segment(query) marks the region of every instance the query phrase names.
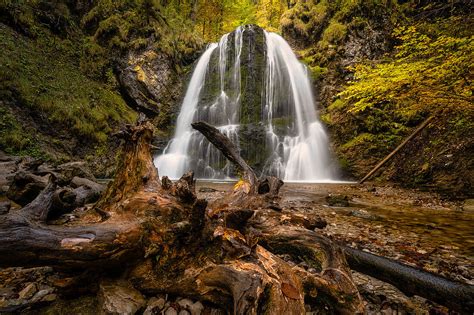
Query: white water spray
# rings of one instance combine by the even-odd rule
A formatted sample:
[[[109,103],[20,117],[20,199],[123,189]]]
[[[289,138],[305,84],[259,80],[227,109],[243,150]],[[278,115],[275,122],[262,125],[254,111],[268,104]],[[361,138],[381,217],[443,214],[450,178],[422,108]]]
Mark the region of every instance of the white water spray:
[[[260,172],[267,175],[275,175],[290,181],[330,181],[334,176],[330,161],[327,136],[317,116],[311,84],[305,68],[297,59],[287,42],[277,34],[264,32],[266,47],[266,56],[265,77],[262,90],[260,121],[265,127],[265,139],[259,146],[262,158]],[[225,179],[234,176],[230,163],[199,133],[192,130],[190,125],[194,121],[203,120],[215,126],[238,146],[240,141],[239,133],[242,126],[239,121],[242,95],[241,68],[242,47],[249,43],[244,43],[244,34],[252,30],[241,26],[234,32],[223,36],[218,44],[211,44],[199,60],[188,87],[177,122],[177,126],[174,138],[169,142],[163,153],[154,160],[161,174],[177,179],[188,170],[194,170],[199,178]],[[213,68],[219,76],[218,89],[213,102],[207,104],[199,104],[200,96],[205,85],[206,73],[211,70],[210,61],[216,50],[218,61],[218,68]]]

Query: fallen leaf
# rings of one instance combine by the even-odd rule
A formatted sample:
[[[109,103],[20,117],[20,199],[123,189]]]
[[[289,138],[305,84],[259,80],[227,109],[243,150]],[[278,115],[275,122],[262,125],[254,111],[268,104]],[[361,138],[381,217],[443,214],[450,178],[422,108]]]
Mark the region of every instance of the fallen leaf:
[[[281,288],[281,290],[285,296],[291,299],[296,299],[294,300],[300,299],[300,292],[292,285],[288,283],[282,283]]]

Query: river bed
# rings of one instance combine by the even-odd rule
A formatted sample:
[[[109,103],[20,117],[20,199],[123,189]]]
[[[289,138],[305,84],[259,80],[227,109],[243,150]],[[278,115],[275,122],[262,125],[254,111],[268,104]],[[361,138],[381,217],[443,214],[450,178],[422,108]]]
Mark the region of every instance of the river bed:
[[[315,184],[305,183],[285,183],[281,190],[280,194],[283,211],[290,211],[296,208],[312,215],[316,214],[329,223],[326,227],[318,231],[337,242],[369,252],[398,260],[406,264],[418,267],[454,280],[474,284],[474,210],[459,203],[443,200],[433,193],[403,189],[389,185],[378,186],[370,184],[362,185],[346,183]],[[199,195],[210,200],[216,199],[226,192],[232,190],[233,182],[198,181],[197,190]],[[348,206],[328,206],[328,195],[347,198]],[[211,188],[218,191],[211,192],[204,188]]]

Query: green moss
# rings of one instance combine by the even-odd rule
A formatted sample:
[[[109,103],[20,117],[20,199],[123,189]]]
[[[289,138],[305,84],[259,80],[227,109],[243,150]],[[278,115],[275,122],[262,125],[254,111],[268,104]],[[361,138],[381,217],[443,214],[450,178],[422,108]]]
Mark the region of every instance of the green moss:
[[[338,98],[328,107],[328,110],[331,111],[340,110],[346,107],[348,105],[342,99]]]
[[[101,143],[106,141],[108,133],[120,122],[130,122],[134,120],[136,115],[125,103],[117,92],[109,89],[106,84],[101,84],[90,79],[82,73],[77,60],[78,43],[66,39],[61,40],[44,30],[41,36],[34,40],[17,34],[7,26],[0,26],[0,60],[4,61],[0,65],[0,72],[3,76],[0,86],[4,100],[25,108],[36,115],[43,115],[51,126],[55,129],[65,129],[94,142]],[[15,136],[16,142],[12,140],[4,144],[6,148],[16,151],[34,147],[33,142],[20,141],[21,137]]]
[[[281,128],[289,126],[289,125],[291,122],[292,118],[290,117],[281,117],[277,118],[273,118],[272,121],[272,125],[276,127],[280,127]]]
[[[323,34],[322,39],[328,43],[337,44],[341,43],[344,39],[347,33],[347,28],[345,25],[338,22],[334,20],[332,20],[325,30]]]
[[[322,79],[324,75],[328,72],[328,69],[325,67],[321,67],[318,65],[316,66],[311,66],[309,67],[313,81],[318,81]]]
[[[332,122],[331,115],[329,113],[325,113],[320,116],[320,120],[326,125],[328,125],[332,124]]]
[[[372,142],[375,140],[375,135],[368,133],[363,133],[358,135],[343,145],[342,148],[344,150],[350,149],[356,146],[357,146]]]
[[[50,158],[37,146],[37,136],[32,130],[24,129],[20,123],[16,119],[14,115],[0,102],[0,148],[9,154],[20,155],[26,155],[41,158],[47,160]]]

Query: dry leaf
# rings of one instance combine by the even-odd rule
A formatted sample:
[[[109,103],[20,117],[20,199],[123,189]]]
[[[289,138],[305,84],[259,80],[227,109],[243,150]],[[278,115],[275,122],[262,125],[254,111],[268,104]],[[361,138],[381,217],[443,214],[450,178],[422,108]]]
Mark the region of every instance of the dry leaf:
[[[282,283],[281,288],[281,290],[285,296],[291,299],[296,299],[294,300],[300,299],[300,292],[292,285],[288,283]]]

